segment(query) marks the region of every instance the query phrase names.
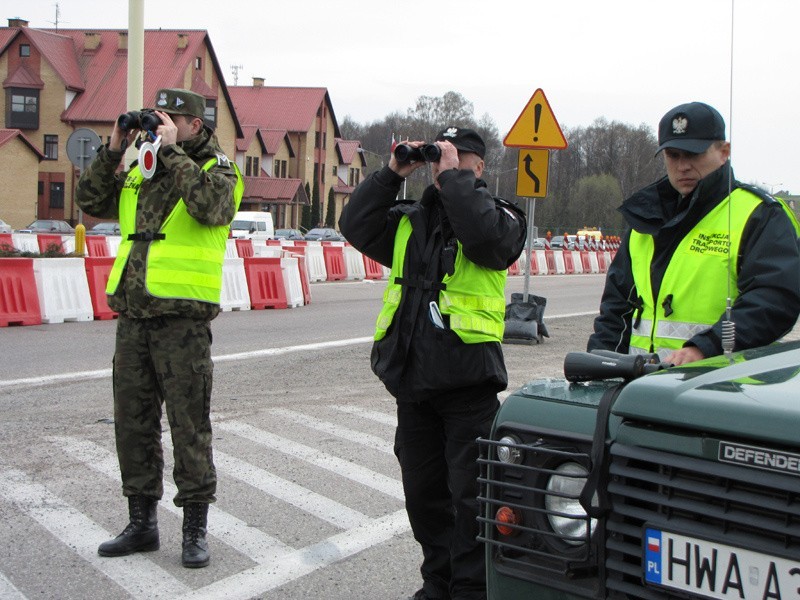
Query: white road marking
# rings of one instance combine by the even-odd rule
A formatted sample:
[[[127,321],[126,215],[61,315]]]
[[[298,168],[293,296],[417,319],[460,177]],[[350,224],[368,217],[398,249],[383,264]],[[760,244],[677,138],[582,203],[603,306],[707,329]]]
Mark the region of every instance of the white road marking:
[[[318,419],[312,416],[301,413],[293,410],[282,408],[269,409],[269,413],[279,415],[303,426],[335,436],[378,451],[384,453],[394,456],[392,443],[384,438],[361,432]]]
[[[214,462],[218,472],[237,479],[265,493],[291,505],[335,526],[344,529],[358,526],[370,520],[368,516],[333,500],[272,474],[245,461],[214,449]],[[164,439],[163,445],[171,448],[171,443]]]
[[[383,412],[366,409],[353,405],[338,405],[330,407],[339,411],[355,415],[383,424],[395,427],[397,426],[397,419],[396,414],[388,414]]]
[[[294,549],[279,540],[264,533],[258,528],[252,527],[243,521],[217,508],[215,504],[210,504],[209,509],[209,533],[257,563],[267,563]],[[50,440],[96,471],[114,480],[120,480],[118,461],[113,453],[90,441],[64,437],[52,437]],[[182,518],[184,512],[173,503],[172,499],[177,492],[176,485],[164,479],[164,496],[159,504],[164,509]]]
[[[255,351],[236,353],[211,357],[217,363],[275,356],[296,352],[314,351],[367,343],[373,341],[373,337],[363,337],[277,348],[267,348]],[[0,380],[0,388],[13,387],[38,386],[110,377],[113,369],[101,369],[99,370],[60,374],[10,380]]]
[[[26,600],[26,597],[0,572],[0,598],[7,600]]]
[[[112,559],[100,557],[97,553],[97,546],[114,536],[41,485],[34,482],[24,473],[15,469],[0,470],[0,496],[41,525],[63,544],[71,549],[94,568],[103,573],[134,597],[147,598],[173,598],[189,591],[188,587],[168,573],[141,553]]]
[[[393,478],[377,473],[359,465],[325,453],[316,449],[270,433],[261,430],[244,423],[236,421],[217,422],[214,428],[238,435],[256,443],[299,459],[371,488],[398,499],[404,499],[404,495],[401,482]]]
[[[400,510],[390,514],[373,520],[357,528],[346,531],[294,552],[283,557],[277,562],[270,565],[260,565],[215,582],[201,589],[187,593],[182,598],[194,600],[226,598],[226,600],[245,600],[256,597],[317,570],[331,565],[406,532],[410,527],[405,510]]]

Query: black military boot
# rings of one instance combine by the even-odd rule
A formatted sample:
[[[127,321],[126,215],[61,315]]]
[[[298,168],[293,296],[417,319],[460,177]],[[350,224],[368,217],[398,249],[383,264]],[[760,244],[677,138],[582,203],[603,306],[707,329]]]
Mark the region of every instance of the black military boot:
[[[182,563],[185,568],[199,568],[207,566],[210,560],[206,539],[208,503],[187,503],[184,507],[182,554]]]
[[[98,555],[108,557],[124,556],[137,552],[155,551],[159,549],[159,534],[157,526],[157,499],[144,496],[129,496],[128,500],[130,521],[122,533],[112,540],[102,543],[98,548]]]

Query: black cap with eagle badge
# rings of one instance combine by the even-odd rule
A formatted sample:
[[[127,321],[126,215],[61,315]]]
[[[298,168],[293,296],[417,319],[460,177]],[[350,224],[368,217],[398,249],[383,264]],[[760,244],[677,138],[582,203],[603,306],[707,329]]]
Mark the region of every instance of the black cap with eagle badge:
[[[657,153],[666,148],[674,148],[696,154],[704,153],[715,141],[725,141],[725,123],[719,112],[707,104],[700,102],[692,102],[677,106],[665,114],[659,123],[658,136],[659,147]]]
[[[471,129],[451,126],[439,132],[435,139],[437,141],[449,141],[460,151],[476,153],[480,158],[484,158],[485,154],[485,143],[477,132]]]
[[[205,112],[205,97],[185,89],[160,89],[156,94],[155,104],[154,108],[168,114],[177,114],[193,116],[203,119]]]

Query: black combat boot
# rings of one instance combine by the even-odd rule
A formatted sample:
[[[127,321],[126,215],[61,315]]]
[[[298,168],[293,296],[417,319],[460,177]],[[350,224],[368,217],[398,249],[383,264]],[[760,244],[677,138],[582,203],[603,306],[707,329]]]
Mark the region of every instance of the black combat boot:
[[[210,560],[206,539],[208,503],[188,503],[183,507],[184,513],[182,551],[182,563],[185,568],[199,568],[207,566]]]
[[[159,534],[157,526],[157,499],[144,496],[129,496],[128,500],[130,521],[122,533],[112,540],[102,543],[98,548],[98,555],[108,557],[124,556],[137,552],[155,551],[159,549]]]

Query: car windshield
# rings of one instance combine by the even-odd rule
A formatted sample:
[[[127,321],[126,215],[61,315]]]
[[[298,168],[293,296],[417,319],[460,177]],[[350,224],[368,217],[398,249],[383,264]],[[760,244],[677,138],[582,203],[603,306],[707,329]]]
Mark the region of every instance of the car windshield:
[[[114,231],[117,226],[113,223],[100,223],[91,228],[96,231]]]
[[[231,229],[239,229],[248,230],[254,226],[254,222],[250,220],[235,220],[230,225]]]

